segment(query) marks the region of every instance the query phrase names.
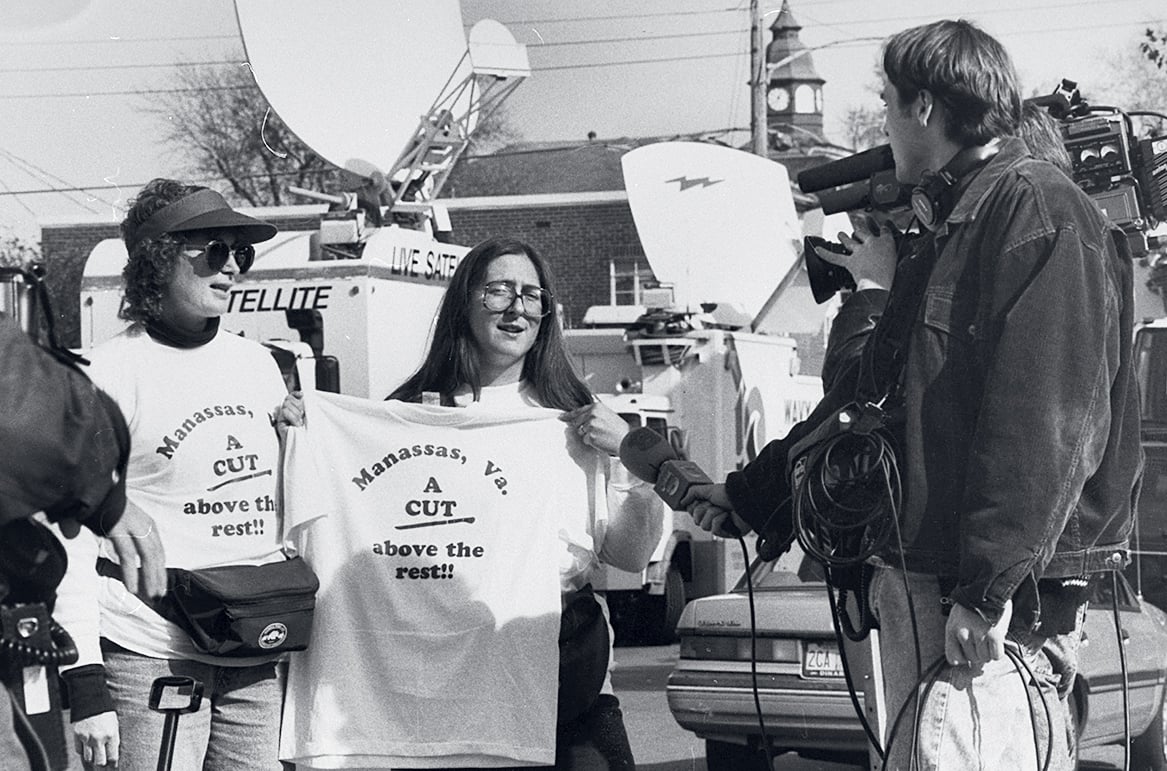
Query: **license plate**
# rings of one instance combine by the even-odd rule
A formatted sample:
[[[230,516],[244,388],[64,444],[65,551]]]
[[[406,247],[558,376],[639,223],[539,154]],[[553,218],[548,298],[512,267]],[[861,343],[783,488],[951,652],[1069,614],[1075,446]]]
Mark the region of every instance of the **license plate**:
[[[802,670],[802,676],[810,678],[844,677],[842,660],[836,645],[811,642],[804,643]]]

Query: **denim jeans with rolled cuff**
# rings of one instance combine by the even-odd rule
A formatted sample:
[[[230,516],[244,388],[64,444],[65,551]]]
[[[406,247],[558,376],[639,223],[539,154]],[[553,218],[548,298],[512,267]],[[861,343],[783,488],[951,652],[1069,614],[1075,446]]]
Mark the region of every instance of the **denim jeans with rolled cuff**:
[[[1058,698],[1059,677],[1042,647],[1047,638],[1010,632],[1008,644],[1021,655],[1030,672],[1008,657],[977,667],[943,665],[926,676],[932,664],[944,656],[946,613],[937,577],[885,567],[877,567],[870,588],[871,608],[880,625],[880,642],[886,710],[884,739],[887,771],[984,771],[1041,769],[1049,755],[1049,771],[1072,769],[1076,766],[1068,730],[1068,703]],[[886,746],[894,729],[890,748]]]

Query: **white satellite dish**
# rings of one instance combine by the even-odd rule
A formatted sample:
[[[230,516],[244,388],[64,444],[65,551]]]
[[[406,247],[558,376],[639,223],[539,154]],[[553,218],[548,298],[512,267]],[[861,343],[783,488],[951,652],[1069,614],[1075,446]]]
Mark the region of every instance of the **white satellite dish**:
[[[459,81],[472,73],[458,0],[328,0],[236,0],[236,11],[247,57],[259,88],[280,117],[301,140],[329,162],[367,177],[373,169],[387,172],[417,131],[420,118],[427,113],[451,77]]]
[[[673,284],[675,304],[694,310],[702,303],[729,303],[754,317],[775,289],[797,265],[801,232],[786,168],[763,157],[720,146],[693,142],[664,142],[640,147],[623,155],[622,166],[630,207],[647,260],[658,280]]]

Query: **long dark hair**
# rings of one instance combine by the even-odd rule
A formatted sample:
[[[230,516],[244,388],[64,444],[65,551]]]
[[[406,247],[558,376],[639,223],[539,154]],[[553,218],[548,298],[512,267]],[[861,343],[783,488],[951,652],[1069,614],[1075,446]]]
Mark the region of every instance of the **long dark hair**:
[[[522,377],[532,386],[539,401],[545,407],[568,410],[593,402],[592,393],[573,370],[566,353],[556,311],[558,307],[550,267],[532,247],[520,241],[507,238],[492,238],[478,244],[463,257],[453,275],[440,307],[430,348],[420,368],[387,398],[418,402],[423,392],[436,392],[447,398],[462,386],[470,386],[476,400],[480,395],[482,386],[478,352],[474,344],[469,321],[469,306],[475,299],[471,293],[481,282],[491,262],[504,255],[524,255],[534,264],[542,287],[551,293],[551,311],[541,322],[534,345],[524,358]]]

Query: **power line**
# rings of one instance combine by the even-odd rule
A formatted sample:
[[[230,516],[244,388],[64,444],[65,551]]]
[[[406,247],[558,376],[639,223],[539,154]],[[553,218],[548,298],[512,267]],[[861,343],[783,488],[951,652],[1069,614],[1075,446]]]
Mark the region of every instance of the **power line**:
[[[46,40],[17,42],[5,40],[4,44],[5,48],[22,47],[72,45],[111,44],[157,42],[177,42],[215,40],[239,40],[238,35],[203,35],[199,36],[186,36],[131,38],[116,37],[66,40]]]
[[[620,21],[632,19],[654,18],[705,15],[725,13],[740,13],[746,9],[738,8],[722,8],[705,10],[655,12],[651,13],[575,17],[565,18],[524,19],[510,20],[498,20],[503,24],[519,26],[536,24],[559,23],[573,23],[589,21]],[[464,26],[471,27],[472,23]]]
[[[0,191],[0,197],[7,196],[59,194],[71,192],[88,192],[100,190],[134,190],[145,186],[147,182],[135,183],[105,184],[18,190]],[[235,180],[244,180],[267,179],[282,177],[294,177],[326,175],[339,170],[334,167],[312,172],[306,172],[302,170],[245,175],[231,177],[221,176],[184,180],[190,183],[197,184]]]
[[[12,191],[4,181],[0,178],[0,187],[3,187],[3,191],[0,191],[0,196],[9,195],[15,195],[17,203],[30,215],[35,218],[36,214],[19,196],[20,194]]]
[[[746,56],[749,52],[739,50],[733,52],[666,57],[632,60],[624,60],[564,65],[556,65],[541,67],[531,67],[532,71],[548,71],[608,67],[615,66],[660,63]],[[844,47],[862,45],[870,45],[867,38],[854,40],[840,41],[832,44],[832,47]]]
[[[0,154],[7,158],[10,162],[32,176],[39,177],[42,181],[51,182],[50,177],[59,182],[64,182],[60,178],[50,174],[22,158],[0,147]],[[71,202],[95,214],[99,213],[82,201],[77,200],[74,196],[70,195],[71,191],[60,192]]]
[[[649,42],[663,40],[694,38],[699,38],[717,36],[749,34],[747,29],[733,29],[732,30],[666,34],[662,35],[642,36],[631,36],[608,38],[600,38],[585,40],[543,42],[527,44],[528,47],[537,48],[614,43],[635,42]]]
[[[168,89],[151,89],[81,92],[14,94],[0,94],[0,99],[70,98],[82,98],[106,96],[123,96],[221,91],[248,89],[253,86],[216,86],[212,87],[195,87]],[[561,71],[647,64],[655,64],[736,57],[744,55],[740,50],[731,52],[597,62],[585,62],[569,64],[532,67],[533,72]],[[1017,30],[1000,33],[1002,37],[1009,37],[1039,33],[1072,32],[1110,28],[1165,24],[1167,20],[1161,19],[1056,27],[1045,27],[1039,30]],[[832,44],[836,47],[861,46],[873,45],[869,37],[853,40],[841,40]]]
[[[736,57],[743,55],[740,51],[725,53],[709,54],[633,60],[626,60],[564,65],[558,65],[530,68],[534,72],[538,72],[608,67],[630,65],[648,64]]]
[[[1042,6],[1024,6],[1020,7],[1014,4],[991,8],[979,9],[960,8],[961,13],[974,13],[978,16],[1002,13],[1016,13],[1020,11],[1052,10],[1082,7],[1092,7],[1120,5],[1135,2],[1143,2],[1143,0],[1079,0],[1075,2],[1058,3]],[[854,0],[815,0],[813,8],[850,3],[854,4]],[[908,19],[935,19],[940,11],[930,11],[925,14],[900,18],[899,20]],[[873,19],[854,19],[852,23],[863,24],[889,20],[884,17]],[[797,15],[803,16],[805,12],[800,10]]]
[[[463,155],[461,161],[479,160],[569,151],[598,146],[614,149],[626,149],[615,141],[609,142],[593,142],[574,145],[567,143],[550,147],[527,148],[479,155]],[[88,192],[98,190],[133,190],[143,187],[147,182],[135,183],[106,184],[19,190],[8,190],[0,191],[0,197],[9,196],[56,194],[67,192]],[[699,139],[718,135],[749,132],[749,127],[727,127],[704,131],[690,132],[662,137],[654,137],[652,141],[674,141],[682,139]],[[275,177],[292,177],[302,175],[303,171],[291,171],[237,176],[232,179],[241,180],[268,179]],[[233,178],[223,177],[206,177],[187,181],[197,184],[226,181]],[[338,169],[331,168],[313,173],[328,174]]]
[[[256,86],[225,86],[195,87],[168,89],[148,89],[112,91],[26,94],[0,94],[0,99],[68,98],[86,98],[96,96],[130,96],[156,94],[165,94],[246,90],[251,89],[258,90]]]
[[[813,13],[800,12],[800,16],[825,27],[866,28],[872,25],[894,22],[922,22],[936,20],[936,13],[928,13],[897,16],[883,16],[876,18],[867,18],[847,19],[845,25],[828,22],[816,17]],[[1003,14],[1016,14],[1020,12],[1067,10],[1080,7],[1097,7],[1106,3],[1100,1],[1057,3],[1038,6],[1004,7],[979,10],[962,10],[960,14],[978,18]],[[1014,31],[999,34],[1004,35],[1033,34],[1049,32],[1090,30],[1101,27],[1118,27],[1130,25],[1157,24],[1165,23],[1163,19],[1149,19],[1151,20],[1106,24],[1093,24],[1059,28],[1042,27],[1040,30]],[[820,0],[814,7],[847,2],[852,0]],[[1128,2],[1131,0],[1113,0],[1118,3]]]
[[[0,73],[25,73],[79,71],[128,69],[171,68],[186,65],[235,65],[248,64],[242,60],[224,60],[222,61],[204,61],[182,62],[98,65],[16,68],[0,68]]]

